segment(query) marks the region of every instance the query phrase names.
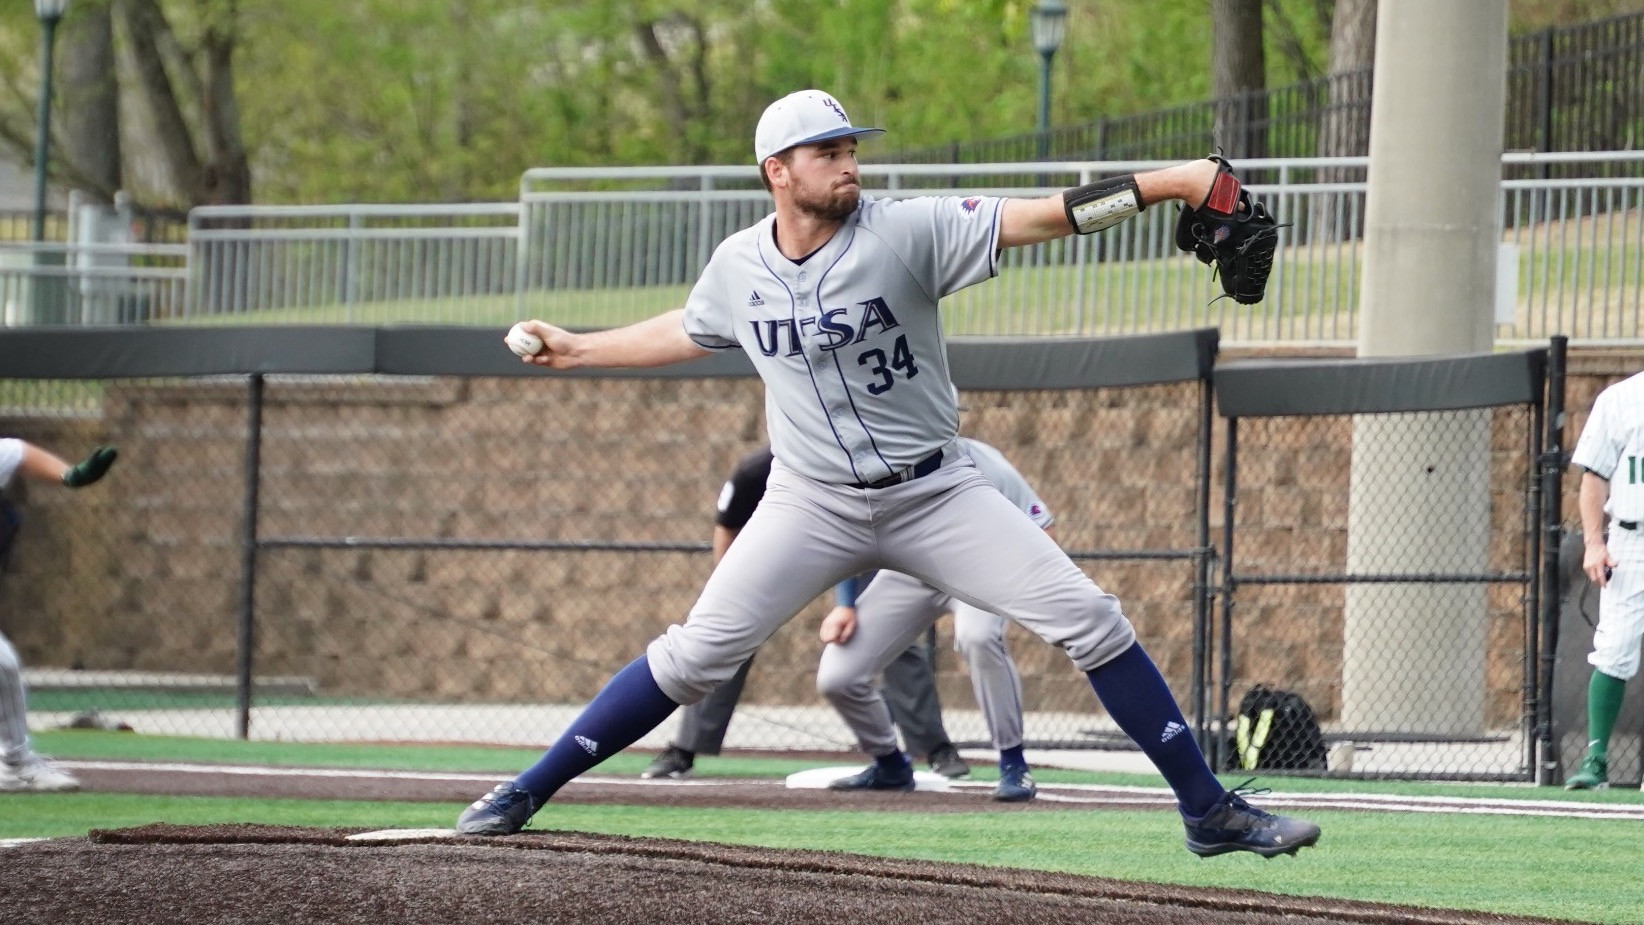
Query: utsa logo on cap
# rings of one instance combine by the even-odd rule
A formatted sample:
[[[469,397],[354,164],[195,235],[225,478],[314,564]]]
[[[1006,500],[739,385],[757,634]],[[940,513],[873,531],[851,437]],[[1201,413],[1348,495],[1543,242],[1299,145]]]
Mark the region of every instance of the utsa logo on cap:
[[[883,129],[853,126],[843,107],[830,95],[820,90],[810,89],[796,92],[777,100],[766,109],[756,128],[754,148],[757,163],[794,147],[841,138],[883,133]]]

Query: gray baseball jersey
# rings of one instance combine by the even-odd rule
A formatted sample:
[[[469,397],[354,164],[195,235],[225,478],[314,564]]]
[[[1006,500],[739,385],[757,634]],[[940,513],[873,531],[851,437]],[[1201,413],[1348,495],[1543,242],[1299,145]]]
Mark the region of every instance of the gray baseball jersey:
[[[646,651],[653,678],[668,698],[692,704],[732,674],[771,634],[822,592],[843,578],[876,567],[902,572],[980,610],[1008,616],[1064,650],[1081,671],[1095,669],[1134,645],[1135,634],[1115,599],[1091,582],[1033,520],[989,483],[956,441],[957,411],[937,308],[939,298],[996,274],[1002,200],[985,197],[863,201],[826,244],[802,260],[789,260],[776,247],[774,216],[730,237],[718,248],[686,304],[685,332],[705,349],[743,348],[767,387],[767,422],[775,456],[765,498],[710,577],[684,624],[668,628]]]
[[[1606,587],[1600,593],[1600,616],[1588,662],[1604,674],[1625,680],[1636,676],[1640,663],[1640,643],[1644,636],[1644,372],[1607,387],[1598,395],[1570,461],[1607,480],[1609,488],[1605,509],[1611,520],[1606,542],[1611,556],[1617,563]]]
[[[744,348],[766,384],[766,422],[775,455],[794,471],[820,481],[838,483],[873,482],[913,465],[955,438],[958,420],[937,304],[940,297],[996,275],[999,198],[925,198],[897,201],[863,197],[861,206],[828,243],[800,263],[787,259],[776,249],[774,215],[726,239],[716,251],[685,304],[685,330],[699,346],[712,349]]]
[[[856,631],[848,643],[827,645],[818,667],[817,690],[834,705],[867,755],[881,756],[898,748],[890,710],[874,679],[944,613],[951,611],[955,614],[955,647],[967,661],[974,694],[997,750],[1022,745],[1024,734],[1021,680],[1004,639],[1005,618],[951,598],[947,593],[901,573],[881,571],[859,597]],[[996,448],[972,439],[959,437],[958,445],[967,452],[981,474],[1035,524],[1046,529],[1054,523],[1053,515],[1019,471]]]

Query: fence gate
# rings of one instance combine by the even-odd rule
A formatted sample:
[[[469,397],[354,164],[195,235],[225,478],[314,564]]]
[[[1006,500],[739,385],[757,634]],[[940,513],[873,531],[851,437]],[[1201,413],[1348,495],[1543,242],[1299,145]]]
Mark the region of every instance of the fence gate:
[[[1320,721],[1327,758],[1290,747],[1279,723],[1229,724],[1217,743],[1221,768],[1370,778],[1532,780],[1536,769],[1543,494],[1541,476],[1547,349],[1520,352],[1434,359],[1247,361],[1224,364],[1216,371],[1216,396],[1226,427],[1218,689],[1221,716],[1233,718],[1245,693],[1257,684],[1298,693]]]

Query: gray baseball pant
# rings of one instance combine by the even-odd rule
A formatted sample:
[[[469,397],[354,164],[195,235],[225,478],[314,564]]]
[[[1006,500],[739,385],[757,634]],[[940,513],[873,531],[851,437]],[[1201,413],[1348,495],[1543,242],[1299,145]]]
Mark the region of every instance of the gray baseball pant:
[[[21,661],[15,648],[4,635],[0,633],[0,758],[11,765],[19,762],[28,752],[30,747],[26,721],[26,698],[21,676]]]
[[[938,747],[950,743],[944,727],[931,662],[922,642],[903,650],[884,670],[885,684],[883,694],[890,711],[890,719],[901,732],[909,750],[918,756],[927,756]],[[673,745],[697,755],[717,755],[721,752],[731,719],[737,706],[754,659],[750,658],[732,677],[697,703],[682,709],[680,724],[672,740]]]
[[[1004,619],[950,598],[947,594],[905,575],[883,571],[860,596],[856,631],[847,644],[831,644],[825,649],[817,673],[818,690],[839,711],[864,751],[877,757],[895,749],[896,742],[885,700],[873,682],[892,653],[904,650],[908,637],[916,639],[951,608],[955,613],[956,648],[966,657],[976,698],[986,720],[994,747],[1001,750],[1023,744],[1022,701],[1020,677],[1004,643]]]
[[[1097,587],[1037,524],[993,487],[963,452],[944,453],[944,465],[930,475],[883,489],[860,489],[808,479],[776,460],[761,504],[716,568],[684,623],[670,627],[649,645],[646,655],[655,681],[664,693],[680,704],[693,704],[733,675],[767,638],[815,597],[845,577],[876,567],[902,572],[979,609],[1009,617],[1066,652],[1078,670],[1089,672],[1133,646],[1136,637],[1116,598]],[[917,635],[920,617],[886,613],[886,618],[915,628],[904,637],[910,641]]]

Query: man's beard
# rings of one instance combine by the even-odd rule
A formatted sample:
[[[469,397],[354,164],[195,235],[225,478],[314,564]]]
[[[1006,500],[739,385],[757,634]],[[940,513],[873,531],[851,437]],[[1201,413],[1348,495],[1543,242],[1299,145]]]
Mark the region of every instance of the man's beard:
[[[826,221],[842,221],[856,211],[860,200],[860,187],[853,186],[846,190],[836,190],[818,195],[811,195],[808,190],[803,194],[795,196],[794,204],[802,213]]]

